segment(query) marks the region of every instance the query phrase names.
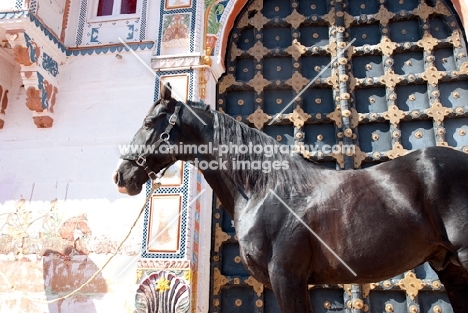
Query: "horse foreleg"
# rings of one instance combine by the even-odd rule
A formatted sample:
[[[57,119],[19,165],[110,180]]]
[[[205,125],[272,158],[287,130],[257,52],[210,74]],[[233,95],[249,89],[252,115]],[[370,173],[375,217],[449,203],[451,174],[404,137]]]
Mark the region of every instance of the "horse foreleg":
[[[454,313],[468,313],[468,271],[461,267],[454,264],[450,264],[442,270],[436,271],[441,281],[444,285],[449,299],[451,303]]]
[[[298,276],[275,265],[270,265],[268,270],[272,288],[278,303],[281,313],[312,313],[312,310],[308,290],[307,277],[296,277]]]

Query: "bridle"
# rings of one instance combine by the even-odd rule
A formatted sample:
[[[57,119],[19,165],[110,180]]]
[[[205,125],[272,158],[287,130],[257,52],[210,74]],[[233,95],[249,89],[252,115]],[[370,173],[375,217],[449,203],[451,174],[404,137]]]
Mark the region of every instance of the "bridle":
[[[146,159],[150,154],[147,149],[145,152],[136,156],[126,155],[121,157],[121,159],[126,160],[134,161],[137,165],[143,168],[146,172],[149,178],[154,181],[160,179],[164,174],[168,167],[165,168],[158,174],[151,170],[148,165]],[[158,149],[161,144],[164,143],[168,144],[170,148],[170,143],[169,141],[170,137],[170,133],[177,121],[179,112],[181,107],[181,103],[177,102],[175,106],[174,112],[172,114],[169,118],[169,122],[165,130],[160,134],[160,138],[158,140],[154,145],[154,150]],[[173,161],[177,161],[176,160],[173,154],[171,154]]]

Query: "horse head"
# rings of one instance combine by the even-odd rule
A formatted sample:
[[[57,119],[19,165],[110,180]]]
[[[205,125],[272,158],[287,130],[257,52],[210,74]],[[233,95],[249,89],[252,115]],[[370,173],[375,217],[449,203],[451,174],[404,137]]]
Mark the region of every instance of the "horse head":
[[[145,118],[142,125],[134,136],[127,150],[121,156],[121,161],[114,175],[114,181],[117,185],[119,192],[131,195],[135,195],[140,193],[143,185],[149,178],[154,180],[158,177],[158,173],[167,168],[178,160],[183,158],[173,148],[177,143],[181,142],[194,141],[194,135],[191,127],[194,116],[189,110],[182,118],[184,104],[173,99],[171,95],[171,86],[169,83],[161,88],[160,100],[156,101]],[[183,141],[181,135],[184,134]]]

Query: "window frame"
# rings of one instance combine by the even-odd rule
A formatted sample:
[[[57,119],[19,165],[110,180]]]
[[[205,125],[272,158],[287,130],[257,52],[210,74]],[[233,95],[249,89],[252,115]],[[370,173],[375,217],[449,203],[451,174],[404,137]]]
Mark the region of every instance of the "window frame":
[[[136,12],[131,14],[120,14],[121,4],[122,0],[113,0],[114,5],[113,6],[113,11],[111,15],[97,16],[98,7],[99,3],[99,0],[90,0],[88,8],[88,22],[104,22],[116,20],[120,20],[133,19],[140,18],[141,14],[141,10],[142,0],[137,0],[136,8]]]

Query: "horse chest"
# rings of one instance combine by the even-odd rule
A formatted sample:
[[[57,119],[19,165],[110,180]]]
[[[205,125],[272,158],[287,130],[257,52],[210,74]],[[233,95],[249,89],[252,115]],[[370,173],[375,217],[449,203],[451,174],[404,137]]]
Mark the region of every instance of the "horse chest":
[[[263,215],[260,210],[253,210],[252,207],[245,206],[243,210],[237,210],[234,219],[236,233],[239,243],[240,255],[248,271],[257,273],[260,272],[267,274],[268,259],[271,254],[271,245],[266,232],[263,221]],[[258,279],[263,281],[263,283],[267,283],[269,281],[264,281],[261,277],[257,277]],[[267,279],[267,275],[265,275],[265,279]]]
[[[242,246],[257,246],[265,241],[265,231],[263,225],[261,213],[256,210],[248,211],[250,210],[246,210],[240,214],[235,216],[235,220],[234,221],[236,229],[236,233],[239,241]]]

